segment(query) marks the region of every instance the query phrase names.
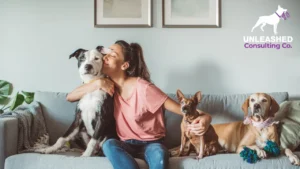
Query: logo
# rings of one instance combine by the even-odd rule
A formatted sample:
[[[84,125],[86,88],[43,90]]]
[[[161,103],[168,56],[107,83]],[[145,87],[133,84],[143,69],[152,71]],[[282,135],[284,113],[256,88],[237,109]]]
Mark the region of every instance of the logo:
[[[289,12],[288,14],[287,9],[283,9],[279,4],[276,12],[268,16],[263,16],[259,17],[258,21],[256,23],[252,29],[251,32],[253,32],[256,27],[260,26],[261,30],[264,31],[263,27],[267,25],[266,24],[272,25],[273,26],[274,34],[276,35],[278,34],[277,29],[277,25],[279,24],[280,20],[281,19],[282,19],[286,20],[288,16],[289,17],[290,17]]]
[[[277,49],[284,48],[292,48],[291,44],[293,40],[293,36],[277,36],[278,33],[277,28],[281,20],[287,20],[290,16],[290,15],[287,10],[278,5],[277,9],[273,14],[265,16],[260,16],[256,22],[256,24],[252,27],[251,31],[252,33],[258,30],[255,29],[260,26],[260,30],[264,33],[264,26],[269,25],[273,26],[273,32],[275,36],[245,36],[243,37],[244,43],[244,47],[247,48],[273,48]]]

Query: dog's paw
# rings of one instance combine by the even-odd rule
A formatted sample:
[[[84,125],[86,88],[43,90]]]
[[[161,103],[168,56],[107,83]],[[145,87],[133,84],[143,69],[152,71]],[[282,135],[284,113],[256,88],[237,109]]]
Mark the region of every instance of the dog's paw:
[[[179,153],[179,151],[177,150],[169,150],[169,153],[171,157],[174,157],[178,155]]]
[[[300,161],[298,157],[299,156],[294,155],[290,155],[292,156],[289,156],[289,161],[290,159],[291,164],[298,166],[300,166]]]
[[[203,159],[204,156],[199,154],[196,158],[198,160]]]
[[[37,149],[35,150],[34,151],[34,152],[44,154],[44,149]]]
[[[34,152],[36,152],[44,154],[50,154],[54,151],[50,148],[41,148],[43,149],[39,149]]]
[[[264,150],[258,149],[256,150],[257,152],[258,157],[262,158],[266,158],[267,156],[266,152]]]
[[[92,155],[90,154],[85,151],[85,152],[82,153],[81,157],[90,157]]]

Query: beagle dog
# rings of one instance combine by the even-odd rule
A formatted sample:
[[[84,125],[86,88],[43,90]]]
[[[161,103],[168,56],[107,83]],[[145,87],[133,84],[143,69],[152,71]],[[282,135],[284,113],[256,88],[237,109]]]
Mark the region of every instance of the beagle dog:
[[[212,125],[218,136],[218,141],[221,147],[228,152],[235,153],[240,153],[243,149],[244,146],[257,152],[258,157],[266,159],[267,155],[263,148],[266,144],[266,141],[269,140],[278,144],[279,146],[279,136],[276,125],[278,122],[274,121],[273,118],[275,114],[279,109],[279,105],[272,97],[267,94],[263,93],[255,93],[247,98],[242,106],[244,113],[245,120],[243,121],[222,124],[218,124]],[[289,149],[282,149],[281,152],[284,152],[289,159],[292,164],[300,166],[300,161],[298,157]],[[250,107],[251,116],[248,116],[248,109]]]

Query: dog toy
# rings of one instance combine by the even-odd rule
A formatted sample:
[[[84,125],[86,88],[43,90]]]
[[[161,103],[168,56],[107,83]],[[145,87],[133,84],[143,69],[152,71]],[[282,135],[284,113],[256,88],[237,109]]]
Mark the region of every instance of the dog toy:
[[[274,142],[268,140],[266,143],[266,147],[265,145],[264,149],[268,155],[270,155],[276,157],[280,155],[280,149],[278,145]]]
[[[250,149],[246,147],[245,148],[244,146],[243,151],[240,152],[240,156],[242,157],[244,161],[246,160],[247,162],[253,164],[251,163],[256,163],[259,159],[260,161],[260,159],[257,154],[255,150]]]
[[[257,161],[261,159],[258,156],[256,151],[248,148],[246,147],[244,147],[243,151],[240,152],[240,156],[242,157],[244,161],[246,160],[247,162],[252,164],[257,162]],[[266,147],[265,145],[264,150],[268,155],[276,157],[280,155],[280,149],[278,145],[276,143],[269,140],[266,143]]]

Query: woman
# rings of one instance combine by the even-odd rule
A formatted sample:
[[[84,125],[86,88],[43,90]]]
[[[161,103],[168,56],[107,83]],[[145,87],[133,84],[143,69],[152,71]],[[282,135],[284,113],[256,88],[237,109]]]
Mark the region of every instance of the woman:
[[[89,84],[84,84],[68,94],[67,101],[77,101],[86,93],[101,89],[114,96],[114,115],[116,122],[116,128],[120,141],[115,139],[108,139],[102,146],[105,156],[109,159],[115,169],[140,169],[134,158],[143,158],[148,164],[150,169],[166,169],[168,164],[169,155],[168,151],[163,145],[163,141],[165,134],[165,128],[163,118],[163,108],[181,115],[180,106],[178,103],[171,99],[151,82],[149,73],[146,64],[144,60],[142,48],[139,44],[135,43],[128,44],[127,42],[121,40],[116,42],[109,48],[113,51],[103,57],[103,73],[109,76],[111,80],[105,78],[95,80]],[[196,124],[190,126],[190,130],[198,135],[202,135],[207,129],[211,121],[211,116],[203,112],[198,111],[203,114],[203,120]]]

